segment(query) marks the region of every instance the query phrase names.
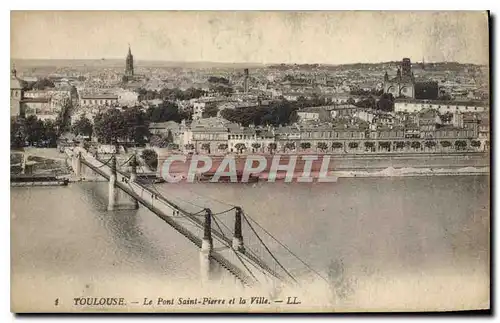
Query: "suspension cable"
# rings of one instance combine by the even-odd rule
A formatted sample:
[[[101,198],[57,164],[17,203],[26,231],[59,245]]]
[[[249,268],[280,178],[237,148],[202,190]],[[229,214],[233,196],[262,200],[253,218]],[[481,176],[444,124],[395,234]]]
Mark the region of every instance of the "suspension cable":
[[[223,244],[230,249],[231,249],[237,258],[242,264],[245,268],[250,274],[257,282],[259,281],[257,278],[244,262],[238,254],[236,250],[235,250],[224,241],[222,241],[222,245]],[[222,229],[220,227],[216,218],[212,216],[212,217],[214,220],[214,221],[221,231],[222,233]],[[224,238],[227,238],[223,232],[222,234]]]
[[[215,215],[221,215],[231,211],[237,208],[235,207],[233,207],[227,210],[212,214]]]
[[[252,231],[254,232],[260,242],[264,247],[266,250],[276,262],[294,282],[298,283],[296,279],[291,274],[279,261],[269,249],[265,243],[262,240],[253,227],[248,220],[244,212],[242,212],[242,214]]]
[[[264,228],[256,221],[247,214],[245,212],[245,218],[249,218],[261,229],[275,241],[297,259],[310,270],[316,274],[318,276],[327,282],[328,282],[328,280],[322,276],[319,272],[314,269],[303,260],[297,255],[293,252],[285,245],[276,238]]]
[[[134,154],[133,154],[128,158],[129,159],[125,161],[125,162],[118,166],[118,167],[122,167],[123,166],[127,163],[132,159],[133,156],[134,158]]]
[[[185,200],[177,196],[170,194],[169,195],[175,199],[177,199],[183,202],[190,204],[194,206],[202,209],[206,209],[206,207],[205,206],[201,206],[187,200]],[[159,192],[159,191],[153,183],[152,182],[151,186],[156,192],[158,194],[162,196],[166,193],[163,193]]]

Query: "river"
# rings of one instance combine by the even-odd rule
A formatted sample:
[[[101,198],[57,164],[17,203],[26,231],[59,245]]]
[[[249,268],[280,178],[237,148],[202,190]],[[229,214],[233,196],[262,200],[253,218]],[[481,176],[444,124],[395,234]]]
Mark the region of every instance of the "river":
[[[489,307],[489,245],[490,215],[489,176],[436,176],[429,177],[341,178],[335,183],[325,183],[187,184],[158,184],[156,188],[178,203],[193,211],[209,206],[214,212],[221,212],[233,205],[241,205],[244,211],[323,276],[340,268],[339,288],[346,290],[338,309],[351,310],[397,310]],[[70,299],[79,295],[126,294],[136,297],[143,295],[158,296],[159,290],[168,294],[176,287],[176,294],[190,294],[193,282],[199,280],[199,261],[197,248],[144,207],[131,211],[107,211],[107,184],[100,182],[72,183],[67,187],[11,188],[11,243],[12,299],[19,304],[29,299],[31,306],[47,306],[63,296]],[[286,260],[287,252],[268,240],[270,246],[297,275],[303,270],[296,262]],[[331,303],[320,304],[316,300],[307,304],[308,308],[323,309]],[[232,212],[218,216],[224,222],[232,216]]]

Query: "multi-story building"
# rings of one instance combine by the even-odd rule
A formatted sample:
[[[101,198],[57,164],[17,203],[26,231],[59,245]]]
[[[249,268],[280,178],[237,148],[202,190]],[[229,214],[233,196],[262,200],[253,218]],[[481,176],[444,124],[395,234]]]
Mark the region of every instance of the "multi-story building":
[[[440,114],[450,113],[454,113],[461,112],[459,113],[472,112],[483,112],[488,110],[487,105],[481,102],[468,102],[446,101],[439,101],[417,100],[405,100],[397,99],[394,103],[394,112],[401,112],[416,113],[422,110],[427,109],[433,109],[439,111]]]
[[[86,95],[81,95],[80,99],[80,103],[79,101],[81,107],[100,106],[110,106],[108,107],[117,106],[118,104],[118,96],[113,94],[84,94]]]

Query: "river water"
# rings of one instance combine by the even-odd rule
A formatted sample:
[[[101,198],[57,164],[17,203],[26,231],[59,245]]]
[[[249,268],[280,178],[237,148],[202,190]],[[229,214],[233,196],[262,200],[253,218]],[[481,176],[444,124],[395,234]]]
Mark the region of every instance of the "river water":
[[[337,308],[348,310],[402,310],[489,307],[489,176],[436,176],[432,177],[340,178],[337,183],[325,183],[187,184],[159,184],[156,188],[178,203],[193,211],[209,206],[214,212],[221,212],[233,205],[241,205],[247,214],[325,277],[333,271],[337,273],[337,287],[345,291]],[[19,311],[28,299],[31,306],[50,307],[56,299],[68,299],[63,305],[70,306],[70,298],[82,295],[132,295],[139,298],[173,292],[188,294],[193,292],[192,283],[199,280],[199,261],[197,247],[144,207],[127,211],[107,211],[107,182],[72,183],[67,187],[11,188],[11,242],[12,300]],[[286,261],[287,253],[268,239],[270,248],[293,268],[294,263]],[[308,309],[323,309],[331,303],[315,300],[305,304]],[[232,211],[219,216],[222,222],[231,217]],[[299,273],[304,269],[297,265],[293,273]]]

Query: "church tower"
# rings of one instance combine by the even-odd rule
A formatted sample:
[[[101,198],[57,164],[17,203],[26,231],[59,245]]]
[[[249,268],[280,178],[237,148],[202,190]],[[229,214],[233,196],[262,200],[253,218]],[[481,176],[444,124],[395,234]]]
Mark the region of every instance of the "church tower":
[[[125,76],[130,77],[131,77],[134,75],[133,56],[131,52],[131,49],[129,44],[129,46],[128,53],[126,59],[126,65],[125,72]]]

